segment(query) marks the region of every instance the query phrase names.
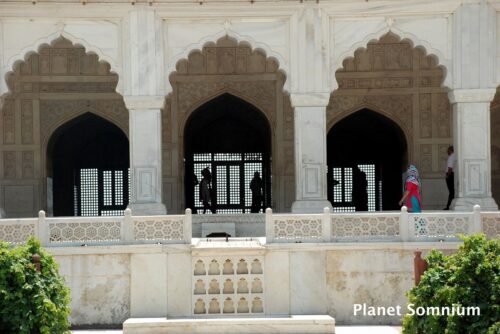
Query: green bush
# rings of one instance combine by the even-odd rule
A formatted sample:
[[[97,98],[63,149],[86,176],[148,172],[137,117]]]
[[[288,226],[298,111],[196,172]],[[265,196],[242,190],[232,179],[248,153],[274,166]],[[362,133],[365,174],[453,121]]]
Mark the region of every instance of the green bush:
[[[436,251],[432,251],[426,259],[428,263],[428,269],[422,277],[420,284],[408,292],[409,303],[414,304],[413,309],[420,307],[441,307],[445,306],[470,307],[480,307],[480,316],[436,315],[406,315],[403,321],[403,333],[414,334],[459,334],[463,333],[480,334],[500,334],[500,240],[496,239],[487,241],[484,235],[475,235],[463,238],[464,243],[454,255],[446,256]]]
[[[58,266],[53,257],[41,248],[38,240],[31,238],[25,246],[13,247],[6,243],[0,242],[0,333],[12,333],[27,334],[32,333],[51,334],[68,333],[69,323],[68,318],[70,311],[69,307],[70,297],[69,289],[65,286],[64,279],[58,274]],[[32,260],[32,254],[40,254],[41,272],[37,272]]]

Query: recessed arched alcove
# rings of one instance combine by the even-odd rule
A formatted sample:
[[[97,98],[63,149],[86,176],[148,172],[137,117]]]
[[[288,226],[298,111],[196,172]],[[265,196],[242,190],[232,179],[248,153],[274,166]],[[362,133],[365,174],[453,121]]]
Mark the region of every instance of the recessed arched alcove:
[[[343,58],[342,65],[335,73],[338,89],[332,92],[326,114],[327,128],[331,129],[349,116],[365,108],[372,110],[394,122],[404,135],[407,147],[403,159],[417,166],[422,180],[422,201],[425,209],[440,209],[446,204],[447,194],[443,179],[443,172],[446,167],[447,149],[453,142],[453,115],[448,97],[449,89],[443,85],[448,69],[443,66],[435,55],[429,54],[424,47],[415,45],[411,40],[400,37],[391,31],[378,38],[370,41],[364,47],[358,48],[351,57]],[[382,204],[371,205],[371,209],[397,209],[397,203],[402,193],[402,173],[399,166],[391,172],[398,174],[399,194],[385,194],[387,189],[382,185]],[[384,136],[382,128],[374,138],[361,134],[369,145],[377,137]],[[332,199],[333,178],[331,175],[328,187],[329,198]],[[371,153],[358,152],[357,160],[366,160],[365,154]],[[343,206],[348,207],[350,211],[355,210],[352,202]],[[376,152],[384,153],[387,149],[378,146]],[[371,127],[377,127],[376,122]],[[368,209],[362,206],[361,210]]]
[[[271,131],[269,123],[266,117],[258,108],[242,99],[230,94],[223,94],[205,103],[192,113],[187,121],[184,133],[185,163],[185,170],[186,180],[185,189],[188,206],[198,211],[202,210],[203,206],[199,198],[199,185],[195,184],[195,180],[201,181],[202,177],[201,171],[206,168],[210,170],[212,177],[211,187],[213,191],[212,201],[215,205],[217,213],[245,213],[251,211],[252,199],[250,184],[255,172],[259,173],[262,179],[263,189],[263,202],[259,209],[270,206],[271,200]]]
[[[91,113],[84,113],[61,126],[52,134],[47,147],[47,173],[52,182],[52,190],[54,216],[67,216],[80,215],[84,216],[115,215],[126,208],[129,198],[128,184],[129,176],[129,145],[127,137],[120,128],[107,120]]]
[[[402,187],[401,176],[408,161],[407,142],[404,133],[397,123],[379,113],[365,108],[346,117],[334,125],[328,133],[327,142],[328,176],[328,197],[336,211],[360,211],[393,210],[398,208],[398,201],[401,195]]]
[[[128,132],[129,116],[122,97],[116,90],[119,78],[110,65],[96,54],[66,38],[61,36],[45,44],[35,47],[25,54],[23,59],[12,64],[12,70],[6,74],[5,79],[9,92],[2,97],[3,103],[0,107],[0,117],[3,121],[2,131],[4,139],[0,146],[0,151],[8,152],[3,155],[5,168],[0,178],[27,190],[18,196],[14,207],[6,207],[7,213],[13,211],[22,216],[33,216],[42,208],[49,215],[74,215],[80,209],[74,210],[73,206],[74,192],[69,190],[73,185],[75,179],[62,175],[59,181],[66,178],[69,183],[62,195],[52,189],[58,178],[54,173],[52,157],[46,153],[52,150],[50,141],[58,131],[84,114],[90,112],[113,124],[123,132],[124,142],[128,142],[125,136]],[[103,214],[122,214],[123,210],[102,209]],[[58,203],[54,213],[54,201],[60,203],[67,202],[62,210]],[[124,182],[123,187],[128,187],[128,177]],[[128,149],[124,158],[128,159]],[[22,160],[16,159],[17,155],[21,156]],[[127,195],[123,200],[129,200]],[[4,191],[1,185],[0,191]]]
[[[165,192],[173,194],[165,198],[169,212],[183,212],[185,208],[194,206],[193,202],[198,200],[198,193],[193,197],[192,191],[184,191],[193,188],[193,175],[185,172],[190,169],[186,145],[189,140],[185,131],[194,114],[202,108],[231,96],[249,104],[265,117],[269,131],[266,135],[270,141],[263,149],[268,150],[272,159],[269,167],[272,179],[268,198],[265,198],[265,206],[272,206],[274,210],[281,212],[289,211],[295,198],[294,165],[294,117],[289,94],[283,90],[286,75],[283,71],[279,60],[271,56],[261,49],[253,47],[244,41],[239,41],[229,36],[223,36],[215,41],[205,43],[199,48],[185,53],[185,58],[176,61],[175,71],[168,75],[173,91],[167,96],[162,113],[162,121],[163,143],[162,147],[164,186]],[[231,213],[250,212],[251,208],[229,207],[217,211],[217,213]],[[235,130],[224,128],[222,131],[227,133],[227,138],[231,134],[242,135]],[[245,197],[245,202],[251,202],[251,198]],[[258,115],[252,122],[257,121],[262,115]],[[220,133],[217,137],[225,135]]]

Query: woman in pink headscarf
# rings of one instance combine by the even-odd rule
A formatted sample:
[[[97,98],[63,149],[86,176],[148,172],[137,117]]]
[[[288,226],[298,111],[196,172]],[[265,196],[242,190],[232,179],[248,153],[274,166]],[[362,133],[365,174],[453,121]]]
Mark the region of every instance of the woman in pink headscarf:
[[[413,165],[409,165],[407,172],[407,176],[405,182],[405,190],[403,195],[399,203],[400,206],[402,206],[404,201],[409,211],[415,213],[421,212],[422,208],[420,193],[420,188],[421,186],[419,178],[419,174],[417,168]]]

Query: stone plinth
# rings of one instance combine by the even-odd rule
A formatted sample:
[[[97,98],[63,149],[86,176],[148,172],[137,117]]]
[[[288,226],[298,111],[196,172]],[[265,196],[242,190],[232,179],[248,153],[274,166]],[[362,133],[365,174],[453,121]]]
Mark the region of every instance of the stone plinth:
[[[335,320],[331,317],[327,315],[294,315],[287,317],[240,318],[188,318],[178,319],[156,318],[131,318],[125,321],[123,325],[123,334],[160,334],[201,333],[208,334],[212,333],[223,334],[234,334],[267,333],[265,334],[278,333],[296,334],[315,333],[320,334],[335,333]]]

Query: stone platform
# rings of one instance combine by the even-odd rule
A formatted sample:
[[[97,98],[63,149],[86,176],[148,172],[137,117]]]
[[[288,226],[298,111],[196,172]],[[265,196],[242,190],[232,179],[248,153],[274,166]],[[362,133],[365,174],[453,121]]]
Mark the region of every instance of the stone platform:
[[[183,334],[187,333],[220,334],[240,334],[261,333],[272,334],[276,333],[297,334],[313,333],[316,334],[330,334],[335,333],[335,320],[331,317],[327,315],[293,315],[288,317],[232,318],[180,318],[176,319],[158,318],[131,318],[125,321],[123,325],[123,334]]]

